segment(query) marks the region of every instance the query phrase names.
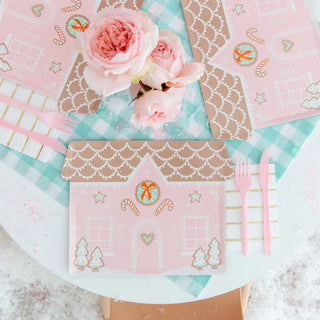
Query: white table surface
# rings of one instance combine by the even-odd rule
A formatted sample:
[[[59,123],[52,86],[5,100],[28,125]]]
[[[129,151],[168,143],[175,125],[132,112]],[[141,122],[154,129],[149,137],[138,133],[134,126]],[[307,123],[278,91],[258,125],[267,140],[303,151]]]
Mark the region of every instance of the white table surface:
[[[192,296],[165,277],[137,277],[79,278],[70,276],[68,272],[68,210],[48,196],[17,173],[0,163],[0,223],[13,239],[31,256],[40,264],[67,281],[97,294],[109,297],[133,302],[148,303],[172,303],[187,302],[212,297],[230,291],[254,280],[281,262],[285,257],[289,255],[312,234],[320,223],[320,178],[320,150],[319,146],[320,136],[320,125],[318,125],[278,184],[279,217],[280,221],[280,248],[269,257],[262,254],[256,254],[246,257],[239,253],[233,253],[227,254],[227,272],[223,275],[213,276],[198,298]]]

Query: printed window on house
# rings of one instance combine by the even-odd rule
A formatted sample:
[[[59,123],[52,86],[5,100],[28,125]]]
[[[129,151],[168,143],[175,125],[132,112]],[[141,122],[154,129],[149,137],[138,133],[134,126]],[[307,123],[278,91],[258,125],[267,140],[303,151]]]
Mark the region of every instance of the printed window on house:
[[[284,106],[294,104],[298,104],[302,102],[305,96],[307,85],[308,87],[308,81],[306,77],[302,77],[297,79],[292,79],[290,80],[277,83],[278,92],[280,97],[281,104]]]
[[[30,71],[32,71],[35,69],[42,52],[42,49],[31,45],[25,42],[15,39],[13,39],[10,44],[9,48],[9,52],[12,53],[9,62],[13,64],[14,65],[19,66]]]
[[[88,217],[87,224],[87,240],[90,248],[93,249],[99,247],[102,252],[110,251],[112,248],[112,217]]]
[[[290,9],[290,1],[292,0],[257,0],[257,6],[260,16],[263,16],[276,13]]]
[[[189,250],[195,250],[199,248],[201,246],[206,246],[208,241],[208,218],[206,217],[185,217],[184,220],[184,249]]]

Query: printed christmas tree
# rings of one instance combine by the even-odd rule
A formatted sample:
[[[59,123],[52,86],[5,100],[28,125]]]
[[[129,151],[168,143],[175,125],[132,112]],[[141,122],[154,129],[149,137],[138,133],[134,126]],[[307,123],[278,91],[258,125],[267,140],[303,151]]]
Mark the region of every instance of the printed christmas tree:
[[[308,99],[303,102],[301,106],[307,109],[319,109],[320,107],[320,98],[313,98],[309,100]]]
[[[320,81],[317,83],[313,83],[310,85],[309,86],[307,89],[307,91],[313,94],[315,94],[320,93]]]
[[[192,263],[192,266],[196,268],[200,271],[205,267],[207,266],[206,258],[206,254],[204,250],[200,247],[193,255],[194,259]]]
[[[82,237],[78,243],[77,245],[77,249],[75,253],[76,258],[75,259],[74,263],[77,267],[78,265],[79,270],[85,270],[85,268],[88,264],[88,255],[89,253],[87,249],[88,244],[84,238]]]
[[[90,267],[93,272],[98,272],[100,268],[104,266],[104,263],[102,259],[103,255],[101,251],[97,246],[91,254],[91,258],[88,266]]]
[[[207,263],[212,267],[210,268],[215,269],[221,264],[220,255],[221,252],[219,247],[219,243],[216,238],[213,238],[209,245],[208,256]]]

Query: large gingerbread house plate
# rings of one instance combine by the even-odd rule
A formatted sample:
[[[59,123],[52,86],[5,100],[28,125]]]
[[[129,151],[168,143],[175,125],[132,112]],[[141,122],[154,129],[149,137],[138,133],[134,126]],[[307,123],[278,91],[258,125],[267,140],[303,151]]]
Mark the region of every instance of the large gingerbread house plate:
[[[79,141],[70,144],[62,173],[63,178],[70,181],[70,247],[69,264],[70,272],[75,275],[99,275],[166,274],[177,275],[222,273],[225,269],[224,200],[225,180],[232,176],[232,169],[224,142],[206,141],[98,141],[93,142]]]

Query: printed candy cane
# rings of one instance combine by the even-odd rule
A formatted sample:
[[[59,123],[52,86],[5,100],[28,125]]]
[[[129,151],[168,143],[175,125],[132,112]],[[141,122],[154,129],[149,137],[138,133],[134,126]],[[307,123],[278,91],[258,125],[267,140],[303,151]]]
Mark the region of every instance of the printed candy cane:
[[[168,206],[168,209],[170,212],[173,208],[173,202],[171,200],[167,199],[165,199],[159,206],[156,211],[155,214],[155,216],[158,216],[164,208],[166,206]]]
[[[129,206],[130,208],[136,216],[139,216],[140,214],[134,203],[130,200],[128,199],[126,199],[122,201],[121,206],[122,210],[125,211],[126,211],[126,207]]]
[[[265,42],[264,40],[253,35],[254,32],[255,34],[258,30],[255,28],[251,28],[249,29],[248,29],[247,33],[247,37],[253,41],[254,41],[260,44],[264,44]]]
[[[64,35],[62,30],[61,29],[58,25],[55,25],[54,28],[57,33],[59,37],[59,41],[58,39],[55,39],[53,40],[56,45],[63,45],[66,41],[65,35]]]
[[[264,66],[268,63],[270,59],[269,58],[265,58],[259,65],[256,69],[256,75],[261,78],[267,76],[267,72],[265,71],[263,72],[261,71]]]
[[[66,7],[60,10],[63,12],[72,12],[78,10],[81,6],[81,0],[70,0],[74,3],[76,4],[74,6]]]

